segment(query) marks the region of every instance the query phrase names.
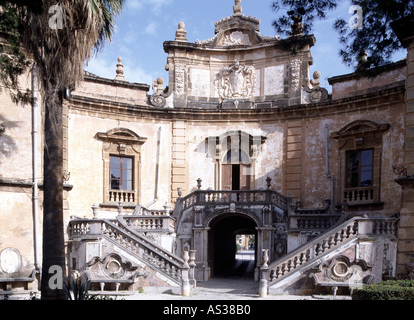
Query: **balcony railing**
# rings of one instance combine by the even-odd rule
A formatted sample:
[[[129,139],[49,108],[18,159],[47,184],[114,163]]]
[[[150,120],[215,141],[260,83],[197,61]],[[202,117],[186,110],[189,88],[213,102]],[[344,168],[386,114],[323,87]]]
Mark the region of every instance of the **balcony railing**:
[[[135,190],[131,191],[115,190],[112,189],[108,190],[108,201],[111,202],[116,202],[116,203],[120,202],[131,203],[135,203],[136,201],[136,192]]]
[[[374,187],[369,187],[367,188],[354,188],[350,189],[350,188],[344,190],[344,202],[348,203],[349,204],[357,204],[374,202]]]
[[[197,190],[183,198],[179,199],[182,205],[181,210],[185,210],[194,205],[208,205],[217,204],[217,205],[234,203],[243,205],[256,204],[273,204],[275,205],[284,211],[287,211],[289,198],[286,197],[275,191],[267,189],[267,190],[232,191],[199,190]]]

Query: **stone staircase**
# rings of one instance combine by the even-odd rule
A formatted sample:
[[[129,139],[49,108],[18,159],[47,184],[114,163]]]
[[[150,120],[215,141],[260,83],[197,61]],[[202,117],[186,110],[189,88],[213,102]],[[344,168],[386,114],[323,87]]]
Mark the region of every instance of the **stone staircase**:
[[[181,293],[185,288],[187,292],[194,264],[194,252],[186,253],[183,259],[165,249],[149,235],[164,232],[170,228],[170,216],[162,212],[148,212],[139,215],[117,216],[114,220],[102,219],[77,219],[70,221],[68,229],[70,241],[69,251],[71,256],[71,270],[81,275],[91,282],[95,290],[98,283],[101,290],[149,290],[171,290],[175,293]]]
[[[319,288],[332,288],[335,295],[338,288],[343,287],[350,289],[369,283],[377,283],[385,277],[391,277],[395,274],[396,252],[396,238],[398,218],[374,218],[354,217],[344,222],[268,265],[266,257],[268,252],[264,251],[264,263],[261,268],[260,287],[259,292],[261,296],[265,296],[269,293],[274,294],[312,294]]]

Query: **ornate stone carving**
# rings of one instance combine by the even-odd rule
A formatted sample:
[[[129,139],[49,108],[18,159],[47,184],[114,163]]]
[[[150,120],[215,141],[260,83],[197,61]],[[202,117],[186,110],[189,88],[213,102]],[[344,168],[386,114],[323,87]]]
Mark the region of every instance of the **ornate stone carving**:
[[[154,79],[152,89],[153,87],[153,93],[150,97],[150,102],[153,106],[158,107],[165,107],[167,103],[167,99],[171,94],[172,93],[168,85],[165,89],[163,87],[164,81],[162,77],[158,77],[156,81]]]
[[[323,261],[318,267],[313,270],[316,271],[308,276],[313,279],[315,285],[324,286],[331,286],[334,290],[334,296],[339,286],[346,286],[352,289],[353,288],[358,287],[364,284],[371,284],[375,277],[372,274],[372,268],[369,267],[365,261],[361,259],[351,262],[347,256],[340,255],[329,261]]]
[[[244,34],[243,32],[239,31],[234,31],[236,32],[232,32],[230,35],[226,35],[223,42],[223,46],[246,45],[249,45],[253,44],[251,42],[248,34]]]
[[[186,66],[182,64],[177,64],[175,68],[175,77],[176,93],[178,94],[182,94],[184,93],[185,85],[185,72]]]
[[[300,67],[301,61],[298,59],[293,59],[290,64],[291,68],[291,86],[292,90],[296,91],[300,89],[300,72],[301,68]]]
[[[307,94],[306,99],[306,103],[314,103],[321,102],[327,100],[329,96],[328,91],[324,88],[320,87],[320,79],[321,75],[320,71],[315,71],[313,74],[313,80],[309,81],[310,85],[304,86],[304,90]]]
[[[243,66],[238,61],[232,65],[228,68],[221,69],[217,75],[216,84],[216,88],[218,93],[221,98],[226,99],[248,99],[253,98],[256,87],[256,73],[254,67],[250,66]]]
[[[87,272],[88,278],[92,280],[97,279],[108,279],[119,280],[120,282],[128,280],[135,281],[135,277],[146,277],[148,273],[143,266],[134,266],[129,262],[123,260],[118,254],[110,254],[103,259],[99,257],[94,257],[88,264]]]
[[[152,89],[153,87],[153,94],[150,98],[151,104],[157,107],[164,107],[166,103],[166,100],[164,96],[163,95],[163,90],[164,92],[163,86],[164,80],[160,77],[155,80],[154,79]]]

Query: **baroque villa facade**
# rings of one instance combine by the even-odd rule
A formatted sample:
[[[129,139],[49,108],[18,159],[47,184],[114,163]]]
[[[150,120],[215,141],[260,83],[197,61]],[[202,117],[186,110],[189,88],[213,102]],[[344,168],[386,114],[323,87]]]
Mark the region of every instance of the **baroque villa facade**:
[[[122,60],[118,61],[115,79],[105,79],[86,72],[84,81],[66,96],[64,103],[64,161],[65,171],[64,203],[68,274],[77,274],[92,281],[92,288],[106,290],[147,290],[169,287],[187,294],[196,288],[195,282],[229,273],[235,261],[236,234],[254,235],[254,275],[261,297],[269,292],[307,293],[330,288],[345,290],[390,278],[406,278],[411,276],[414,250],[413,189],[414,162],[413,76],[414,53],[409,36],[395,27],[408,51],[408,59],[378,68],[374,77],[360,77],[356,73],[329,78],[331,93],[320,86],[318,71],[311,76],[313,35],[302,35],[298,24],[291,26],[295,34],[287,39],[261,35],[259,19],[242,15],[240,1],[236,1],[233,15],[216,22],[213,39],[188,43],[184,23],[179,24],[174,41],[166,41],[168,85],[160,77],[151,85],[131,83],[124,78]],[[41,259],[42,191],[42,106],[17,106],[3,93],[0,117],[4,132],[0,135],[0,290],[38,289]],[[35,89],[31,74],[21,79],[21,84]]]

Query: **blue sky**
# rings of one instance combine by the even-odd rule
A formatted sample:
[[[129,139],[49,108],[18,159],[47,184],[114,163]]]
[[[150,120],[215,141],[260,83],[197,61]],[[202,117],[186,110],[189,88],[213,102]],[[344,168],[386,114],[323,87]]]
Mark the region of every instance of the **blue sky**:
[[[143,83],[151,85],[153,80],[160,76],[164,78],[167,85],[168,75],[164,69],[167,59],[167,55],[163,49],[163,42],[173,40],[179,21],[185,22],[188,42],[208,39],[214,36],[214,22],[233,14],[234,0],[125,0],[124,10],[117,19],[116,32],[112,42],[106,44],[103,50],[95,57],[88,62],[84,69],[99,76],[111,79],[115,78],[116,72],[117,57],[122,57],[124,66],[124,77],[130,82]],[[313,33],[316,38],[316,44],[311,51],[315,63],[311,68],[311,74],[316,70],[321,71],[321,84],[331,92],[326,78],[334,76],[353,72],[343,64],[338,54],[339,50],[338,34],[332,29],[333,21],[337,18],[342,18],[348,21],[352,15],[348,11],[350,7],[350,0],[342,0],[340,6],[333,12],[329,13],[327,20],[315,23]],[[243,14],[261,19],[261,33],[266,36],[272,36],[276,35],[271,23],[277,15],[271,10],[272,0],[242,0]],[[398,60],[405,57],[405,52],[398,52],[393,60]]]

